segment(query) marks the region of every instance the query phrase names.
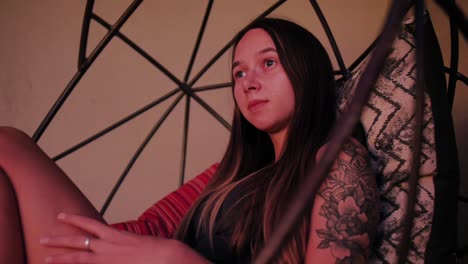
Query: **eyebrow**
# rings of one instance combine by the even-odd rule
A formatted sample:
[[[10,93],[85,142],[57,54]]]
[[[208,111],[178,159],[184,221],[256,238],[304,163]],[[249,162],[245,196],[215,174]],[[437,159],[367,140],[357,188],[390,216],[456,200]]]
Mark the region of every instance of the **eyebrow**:
[[[268,47],[263,49],[256,53],[258,54],[262,54],[270,52],[276,52],[278,51],[274,48],[272,47]],[[239,65],[241,63],[238,61],[234,61],[232,65],[232,69],[233,69]]]

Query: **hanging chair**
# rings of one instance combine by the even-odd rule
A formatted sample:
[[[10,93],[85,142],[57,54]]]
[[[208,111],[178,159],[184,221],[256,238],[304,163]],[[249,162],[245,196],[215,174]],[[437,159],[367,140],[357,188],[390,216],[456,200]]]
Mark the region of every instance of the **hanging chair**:
[[[393,49],[388,56],[361,114],[360,123],[355,130],[355,134],[369,150],[377,177],[380,194],[381,216],[377,239],[372,249],[372,263],[396,263],[402,234],[405,206],[410,192],[408,187],[411,171],[410,159],[415,151],[419,153],[419,166],[410,241],[406,262],[413,263],[439,263],[443,261],[453,263],[465,253],[457,249],[457,214],[459,177],[457,152],[451,110],[453,100],[454,78],[466,82],[466,77],[455,70],[444,68],[440,48],[429,15],[426,13],[424,24],[424,101],[422,122],[421,149],[415,150],[411,140],[415,134],[416,115],[414,111],[416,103],[416,62],[415,21],[411,18],[404,20],[393,44]],[[215,172],[219,164],[215,163],[203,172],[147,209],[137,220],[113,224],[117,228],[140,234],[167,237],[171,237],[180,222]],[[37,141],[81,78],[112,37],[118,36],[164,73],[165,68],[128,39],[119,34],[119,30],[142,1],[134,1],[115,25],[111,26],[92,12],[94,1],[88,0],[85,12],[77,73],[32,137]],[[373,43],[349,68],[345,67],[327,23],[316,2],[310,1],[323,25],[338,61],[342,78],[337,81],[337,112],[343,113],[356,92],[356,85],[362,76],[369,57],[375,47]],[[91,18],[107,28],[109,32],[91,55],[86,59],[87,37]],[[59,159],[102,136],[136,116],[137,112],[82,142],[53,159]],[[104,213],[113,197],[125,178],[123,173],[100,212]],[[191,86],[180,82],[180,89],[197,100],[194,93],[190,93]],[[267,15],[285,1],[279,1],[258,17]],[[207,68],[231,46],[231,42],[208,64]],[[449,97],[447,97],[445,75],[448,70],[451,74],[448,87]],[[223,125],[230,126],[223,119],[218,118]],[[227,83],[216,87],[231,86]],[[213,2],[209,1],[208,11]],[[150,135],[142,147],[150,140]],[[204,106],[210,111],[210,106]]]

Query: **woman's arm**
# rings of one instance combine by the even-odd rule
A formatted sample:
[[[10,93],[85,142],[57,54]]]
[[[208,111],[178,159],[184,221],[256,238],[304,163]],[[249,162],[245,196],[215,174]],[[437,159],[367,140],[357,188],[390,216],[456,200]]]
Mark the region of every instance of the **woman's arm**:
[[[355,140],[351,138],[342,148],[331,168],[328,175],[322,184],[313,204],[310,230],[306,256],[306,263],[330,263],[367,263],[370,252],[370,247],[376,231],[378,220],[378,194],[374,176],[371,172],[369,167],[367,150]],[[319,150],[316,160],[320,160],[326,145]]]
[[[204,264],[211,263],[191,248],[178,240],[138,235],[123,231],[117,230],[93,219],[76,215],[60,214],[58,219],[67,225],[75,227],[93,235],[90,237],[79,235],[75,235],[43,237],[41,240],[42,245],[49,248],[67,248],[72,249],[72,252],[56,255],[50,255],[47,259],[47,263],[67,263],[74,264],[78,263],[113,264],[146,264],[150,263],[171,264],[183,263]]]

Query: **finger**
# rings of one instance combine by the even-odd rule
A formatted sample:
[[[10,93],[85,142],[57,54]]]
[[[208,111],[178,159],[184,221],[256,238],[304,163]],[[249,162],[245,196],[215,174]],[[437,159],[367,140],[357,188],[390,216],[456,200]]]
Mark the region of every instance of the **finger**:
[[[74,226],[94,235],[100,238],[103,238],[115,235],[115,230],[103,223],[92,218],[71,214],[60,213],[57,218],[62,222]]]
[[[55,255],[49,256],[45,259],[46,263],[52,263],[56,264],[60,263],[64,264],[69,263],[96,263],[95,260],[95,255],[89,252],[73,252],[75,253],[70,253]]]
[[[52,237],[47,237],[41,238],[40,243],[44,246],[48,247],[67,248],[73,249],[84,250],[95,252],[99,252],[100,250],[107,242],[100,240],[100,239],[83,236],[56,236]]]

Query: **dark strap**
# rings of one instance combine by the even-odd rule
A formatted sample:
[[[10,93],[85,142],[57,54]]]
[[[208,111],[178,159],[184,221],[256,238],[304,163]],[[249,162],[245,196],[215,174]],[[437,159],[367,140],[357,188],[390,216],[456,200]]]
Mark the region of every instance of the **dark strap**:
[[[443,60],[438,41],[428,14],[425,29],[425,46],[424,63],[426,90],[431,99],[435,131],[435,137],[437,164],[437,174],[434,179],[435,191],[435,197],[433,221],[430,238],[425,252],[425,263],[456,263],[457,235],[457,216],[459,176],[459,169],[457,149],[452,118],[445,89],[446,85],[445,77],[443,67]]]

